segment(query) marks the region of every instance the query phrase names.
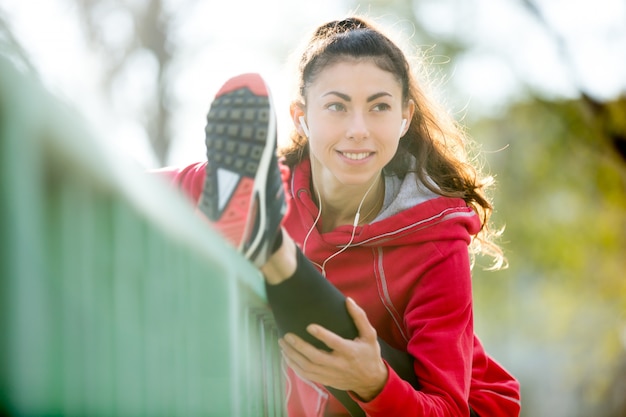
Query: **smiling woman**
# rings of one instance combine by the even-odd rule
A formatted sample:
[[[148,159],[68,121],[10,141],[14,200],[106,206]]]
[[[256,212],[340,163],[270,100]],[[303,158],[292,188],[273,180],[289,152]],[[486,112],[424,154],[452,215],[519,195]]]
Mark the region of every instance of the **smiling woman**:
[[[379,416],[404,415],[510,417],[520,415],[519,383],[486,353],[474,332],[469,248],[493,256],[497,268],[505,262],[488,226],[492,205],[484,193],[491,181],[468,162],[462,130],[426,96],[401,49],[368,21],[355,17],[321,24],[306,43],[297,72],[298,91],[289,108],[293,125],[289,143],[278,151],[280,163],[276,164],[276,133],[272,103],[263,80],[254,73],[231,78],[218,93],[207,117],[207,162],[163,171],[197,201],[199,210],[263,273],[269,302],[283,336],[280,345],[288,367],[287,408],[290,416]],[[284,200],[287,204],[286,214],[280,209]]]

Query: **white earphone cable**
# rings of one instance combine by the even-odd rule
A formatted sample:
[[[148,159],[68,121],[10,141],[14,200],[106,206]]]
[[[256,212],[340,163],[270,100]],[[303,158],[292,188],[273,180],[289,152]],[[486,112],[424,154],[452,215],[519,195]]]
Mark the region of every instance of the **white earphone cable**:
[[[313,224],[306,235],[306,236],[303,243],[302,253],[306,255],[306,246],[310,235],[316,226],[318,222],[321,217],[322,209],[322,203],[320,194],[318,189],[316,187],[316,190],[318,198],[318,202],[319,206],[318,213],[315,220]]]
[[[357,209],[353,223],[351,238],[345,246],[325,259],[321,266],[320,264],[310,261],[320,268],[323,276],[326,277],[325,266],[329,260],[340,254],[349,248],[352,243],[353,242],[360,217],[360,210],[367,196],[370,192],[375,184],[379,176],[376,176],[364,195],[361,200]],[[311,234],[321,217],[322,209],[322,199],[318,188],[316,186],[316,190],[319,206],[318,214],[313,224],[305,237],[302,248],[302,252],[306,257],[306,248],[307,242]]]

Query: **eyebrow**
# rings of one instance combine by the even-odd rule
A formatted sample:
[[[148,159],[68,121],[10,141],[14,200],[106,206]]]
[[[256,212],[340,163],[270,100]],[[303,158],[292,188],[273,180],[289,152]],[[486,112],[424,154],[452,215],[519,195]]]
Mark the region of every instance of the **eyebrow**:
[[[335,95],[348,102],[350,102],[352,98],[348,95],[335,91],[331,91],[329,92],[324,94],[323,97],[330,95]],[[370,96],[367,98],[367,102],[371,102],[381,97],[387,96],[392,97],[391,93],[385,92],[380,92]]]

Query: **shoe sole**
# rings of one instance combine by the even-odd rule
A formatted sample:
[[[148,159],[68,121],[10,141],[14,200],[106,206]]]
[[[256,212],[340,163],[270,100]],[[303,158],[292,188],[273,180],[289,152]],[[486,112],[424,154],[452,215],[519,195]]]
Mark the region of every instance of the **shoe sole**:
[[[276,144],[276,124],[269,90],[261,77],[256,74],[244,74],[227,81],[217,94],[207,116],[206,143],[208,164],[203,192],[199,207],[225,238],[247,257],[251,256],[262,242],[266,218],[266,189],[268,172],[273,161]],[[257,232],[253,242],[249,241],[254,228]]]

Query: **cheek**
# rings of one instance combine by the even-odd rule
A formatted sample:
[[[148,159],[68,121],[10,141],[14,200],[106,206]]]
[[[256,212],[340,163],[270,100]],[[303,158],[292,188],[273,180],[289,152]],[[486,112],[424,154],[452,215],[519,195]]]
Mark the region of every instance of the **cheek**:
[[[338,135],[336,131],[326,125],[320,124],[316,125],[314,130],[311,130],[311,135],[308,139],[310,148],[312,153],[316,153],[319,157],[323,153],[328,153],[334,146],[337,141]]]
[[[385,156],[386,161],[385,164],[391,161],[391,160],[395,155],[398,149],[399,145],[399,141],[394,141],[396,142],[391,143],[390,142],[386,148],[386,158]]]
[[[399,125],[397,129],[391,127],[387,127],[383,130],[381,130],[379,138],[382,146],[386,149],[395,153],[399,145],[400,137],[400,127]]]
[[[321,161],[325,159],[324,156],[325,154],[324,149],[320,142],[317,138],[319,136],[309,137],[309,151],[310,157],[314,160]]]

